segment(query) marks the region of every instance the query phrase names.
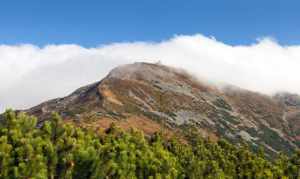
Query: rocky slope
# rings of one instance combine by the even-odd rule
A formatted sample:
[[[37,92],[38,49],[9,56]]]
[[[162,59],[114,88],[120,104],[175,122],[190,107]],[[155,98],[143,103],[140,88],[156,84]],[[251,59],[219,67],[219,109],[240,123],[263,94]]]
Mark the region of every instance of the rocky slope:
[[[161,130],[166,131],[166,134],[177,134],[180,130],[191,126],[195,127],[202,135],[215,139],[219,137],[223,137],[233,142],[245,141],[256,150],[258,146],[262,146],[270,153],[276,153],[282,151],[289,153],[295,149],[300,145],[300,96],[285,93],[281,93],[273,97],[233,87],[229,87],[220,89],[206,83],[200,82],[184,71],[157,64],[139,63],[135,63],[118,67],[112,70],[102,81],[83,87],[66,97],[48,101],[25,111],[28,113],[38,116],[41,122],[47,119],[51,112],[55,111],[61,114],[66,121],[75,123],[84,127],[101,128],[106,128],[113,122],[124,128],[128,128],[133,127],[138,128],[148,133],[152,133]]]

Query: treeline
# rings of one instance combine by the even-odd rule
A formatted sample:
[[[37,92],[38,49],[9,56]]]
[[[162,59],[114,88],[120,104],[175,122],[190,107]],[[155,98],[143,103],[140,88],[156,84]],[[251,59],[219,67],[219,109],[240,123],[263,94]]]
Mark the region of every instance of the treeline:
[[[270,161],[265,158],[264,153],[261,149],[257,154],[250,152],[247,146],[243,146],[237,147],[223,140],[218,141],[217,143],[202,139],[195,133],[191,133],[189,138],[185,143],[175,138],[166,140],[158,133],[150,137],[145,137],[142,132],[134,130],[126,133],[114,126],[103,132],[97,132],[79,128],[72,125],[64,123],[58,115],[53,115],[52,119],[46,122],[40,127],[36,127],[37,123],[36,118],[21,114],[17,115],[11,110],[4,113],[3,118],[0,122],[0,178],[49,179],[65,179],[72,178],[77,179],[100,178],[120,178],[124,179],[139,178],[167,179],[186,178],[196,179],[251,178],[299,178],[300,154],[296,154],[290,158],[280,153],[277,158]]]

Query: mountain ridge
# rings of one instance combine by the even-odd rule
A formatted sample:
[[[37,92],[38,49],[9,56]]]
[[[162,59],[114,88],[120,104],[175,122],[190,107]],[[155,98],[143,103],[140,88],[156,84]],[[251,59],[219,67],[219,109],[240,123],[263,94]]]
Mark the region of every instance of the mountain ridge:
[[[289,153],[297,149],[300,142],[300,106],[294,105],[298,95],[290,97],[290,94],[286,93],[272,97],[258,93],[233,87],[218,88],[212,85],[198,80],[184,70],[173,68],[159,64],[141,63],[128,64],[120,66],[114,69],[104,78],[100,81],[78,89],[69,95],[63,98],[59,98],[48,101],[27,110],[24,112],[37,116],[41,122],[47,119],[53,111],[58,112],[65,120],[85,127],[100,128],[108,127],[112,123],[116,123],[124,128],[134,127],[150,133],[163,129],[169,133],[176,133],[186,126],[193,126],[204,136],[216,139],[220,137],[225,138],[235,143],[245,141],[256,150],[259,146],[263,146],[270,154],[282,151]]]

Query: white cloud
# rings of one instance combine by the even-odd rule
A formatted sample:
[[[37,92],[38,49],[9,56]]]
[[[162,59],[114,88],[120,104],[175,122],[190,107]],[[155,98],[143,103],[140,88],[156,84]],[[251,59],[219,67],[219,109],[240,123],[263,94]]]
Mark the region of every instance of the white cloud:
[[[50,45],[42,48],[32,45],[20,45],[16,46],[0,45],[0,112],[9,107],[18,108],[25,108],[39,103],[45,100],[66,95],[79,87],[101,79],[114,67],[118,65],[138,61],[142,61],[155,62],[159,60],[164,64],[186,69],[199,77],[213,81],[229,83],[247,89],[269,94],[278,91],[289,91],[295,93],[300,93],[300,46],[282,46],[270,38],[261,39],[255,44],[244,46],[233,46],[222,43],[211,37],[206,37],[199,34],[191,36],[176,36],[169,40],[157,43],[149,42],[117,43],[105,45],[97,48],[86,48],[76,45]]]

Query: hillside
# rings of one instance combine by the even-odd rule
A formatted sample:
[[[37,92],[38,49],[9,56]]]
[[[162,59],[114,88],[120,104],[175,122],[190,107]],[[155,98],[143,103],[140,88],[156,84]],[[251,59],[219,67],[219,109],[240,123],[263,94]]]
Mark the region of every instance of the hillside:
[[[37,116],[40,124],[49,117],[52,112],[56,111],[67,121],[82,127],[95,128],[108,128],[112,122],[121,127],[127,129],[131,127],[138,128],[148,134],[163,130],[168,135],[180,135],[181,130],[194,126],[202,136],[215,140],[220,137],[225,138],[234,143],[244,140],[255,150],[262,145],[268,153],[273,154],[283,151],[289,154],[300,145],[300,113],[299,96],[286,93],[281,93],[272,97],[234,87],[228,87],[220,89],[214,86],[198,80],[184,71],[157,64],[135,63],[114,68],[104,79],[96,83],[80,88],[68,96],[48,101],[25,111],[28,113]]]

